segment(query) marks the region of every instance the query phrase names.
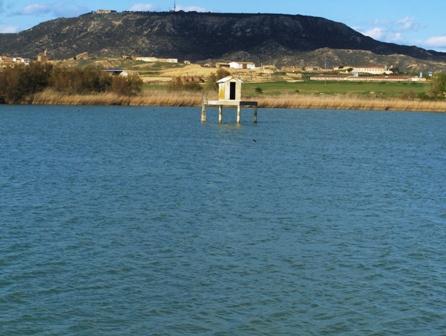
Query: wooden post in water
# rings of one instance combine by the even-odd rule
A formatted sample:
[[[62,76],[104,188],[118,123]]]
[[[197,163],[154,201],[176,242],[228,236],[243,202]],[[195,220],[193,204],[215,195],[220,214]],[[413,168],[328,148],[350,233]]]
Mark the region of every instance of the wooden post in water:
[[[220,125],[223,121],[223,107],[224,106],[220,105],[218,107],[218,122]]]
[[[206,108],[206,106],[203,102],[201,113],[201,122],[204,123],[207,121]]]
[[[241,107],[239,103],[237,106],[237,111],[236,120],[237,124],[240,124],[241,120]]]
[[[257,116],[258,110],[257,105],[254,109],[253,118],[253,122],[256,123],[257,123]]]

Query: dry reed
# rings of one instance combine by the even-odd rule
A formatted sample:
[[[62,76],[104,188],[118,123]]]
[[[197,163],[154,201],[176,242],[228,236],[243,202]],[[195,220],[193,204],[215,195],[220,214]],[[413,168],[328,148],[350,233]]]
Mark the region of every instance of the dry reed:
[[[130,97],[126,96],[122,96],[112,93],[77,95],[78,94],[71,95],[57,92],[50,90],[46,90],[46,91],[36,94],[28,99],[27,103],[35,104],[64,105],[113,105],[136,106],[176,106],[180,107],[187,106],[199,106],[203,99],[202,93],[178,92],[152,91],[148,94]]]
[[[446,101],[425,101],[394,99],[386,99],[366,98],[347,96],[320,96],[298,95],[279,95],[281,96],[256,97],[260,107],[267,108],[326,109],[349,110],[380,110],[413,111],[446,112]],[[192,92],[180,91],[176,92],[162,91],[147,91],[141,95],[132,97],[120,96],[112,93],[81,95],[69,95],[49,90],[36,94],[28,99],[25,103],[38,104],[83,105],[115,105],[138,106],[174,106],[178,107],[191,106],[200,106],[203,99],[203,94],[199,92]]]
[[[446,112],[446,101],[423,101],[413,100],[391,99],[366,98],[347,96],[314,96],[292,95],[284,95],[275,97],[261,97],[257,99],[260,107],[281,108],[321,109],[354,110],[382,110],[405,111],[418,111],[441,112]]]

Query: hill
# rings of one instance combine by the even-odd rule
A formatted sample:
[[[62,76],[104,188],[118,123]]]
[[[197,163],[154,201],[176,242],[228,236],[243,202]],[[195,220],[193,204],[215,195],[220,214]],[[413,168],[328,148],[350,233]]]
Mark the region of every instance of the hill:
[[[0,34],[0,54],[19,55],[27,57],[34,57],[43,50],[47,48],[52,58],[68,58],[83,52],[98,56],[149,55],[168,57],[198,61],[236,57],[242,60],[253,58],[261,62],[272,61],[284,63],[308,58],[308,55],[322,49],[352,51],[364,51],[377,55],[403,55],[413,59],[436,62],[446,62],[446,54],[415,47],[379,42],[352,29],[344,24],[317,17],[297,15],[265,14],[229,14],[185,12],[112,12],[107,14],[89,13],[73,18],[62,18],[42,23],[28,30],[14,34]],[[338,52],[333,59],[340,58],[339,54],[348,56],[348,52]]]

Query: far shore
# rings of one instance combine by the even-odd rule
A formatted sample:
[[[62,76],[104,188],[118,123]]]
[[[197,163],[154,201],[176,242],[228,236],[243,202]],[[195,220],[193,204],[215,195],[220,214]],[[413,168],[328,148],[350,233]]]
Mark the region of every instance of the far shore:
[[[341,95],[331,96],[327,95],[323,96],[294,94],[294,95],[263,96],[257,97],[246,97],[245,100],[254,100],[258,102],[260,108],[314,109],[357,110],[402,111],[446,112],[446,101],[432,101],[393,99],[365,98],[354,96],[345,96]],[[141,95],[130,97],[117,95],[112,93],[81,95],[71,95],[50,91],[46,91],[28,97],[20,103],[24,104],[47,105],[100,105],[109,106],[113,105],[128,106],[160,106],[183,107],[197,107],[201,106],[204,96],[201,92],[188,92],[184,91],[176,92],[157,91],[151,92],[146,92]]]

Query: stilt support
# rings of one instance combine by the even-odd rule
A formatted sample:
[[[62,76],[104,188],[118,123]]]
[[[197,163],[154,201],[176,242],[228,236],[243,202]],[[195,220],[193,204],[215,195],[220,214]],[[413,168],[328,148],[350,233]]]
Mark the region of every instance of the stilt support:
[[[204,104],[202,105],[201,116],[201,122],[204,123],[207,121],[206,109],[206,105]]]
[[[223,123],[223,107],[221,104],[218,108],[218,122],[219,124]]]
[[[214,107],[218,108],[218,123],[221,124],[223,123],[223,111],[225,107],[232,108],[236,108],[236,123],[239,124],[241,123],[241,112],[242,108],[248,108],[253,109],[254,113],[253,114],[253,122],[257,123],[258,102],[252,101],[248,101],[226,100],[204,100],[202,105],[201,114],[201,122],[203,123],[207,121],[207,111],[206,111],[208,107]]]

